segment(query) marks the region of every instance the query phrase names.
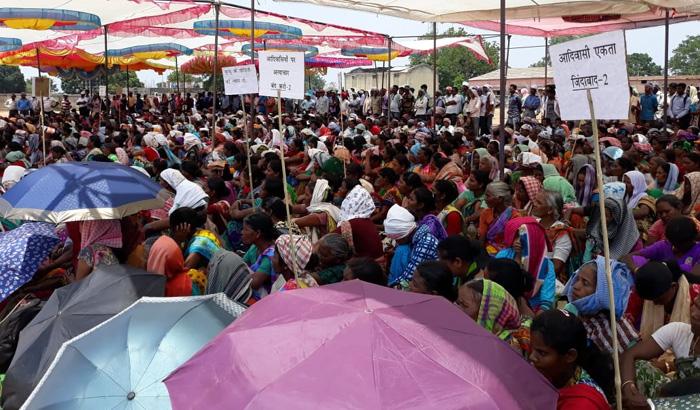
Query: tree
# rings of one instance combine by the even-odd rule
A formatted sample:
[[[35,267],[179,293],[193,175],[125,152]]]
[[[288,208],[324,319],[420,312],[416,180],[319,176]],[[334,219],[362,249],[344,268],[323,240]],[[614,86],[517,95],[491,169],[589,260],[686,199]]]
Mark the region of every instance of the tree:
[[[479,60],[465,47],[445,47],[437,51],[437,68],[440,88],[444,88],[447,86],[461,86],[462,82],[466,81],[470,78],[484,74],[497,68],[499,63],[499,47],[496,43],[484,42],[484,47],[488,56],[490,57],[491,63]],[[410,65],[427,64],[432,66],[433,62],[433,58],[432,53],[422,55],[416,54],[410,55]],[[458,29],[450,28],[444,34],[451,36],[465,36],[467,34],[463,28]],[[421,37],[424,39],[432,38],[432,32]]]
[[[632,53],[627,56],[628,75],[633,76],[644,76],[661,75],[663,71],[662,67],[655,63],[651,57],[645,53]]]
[[[25,89],[25,79],[18,66],[6,66],[0,65],[0,93],[22,93]]]
[[[314,68],[305,70],[305,87],[308,89],[318,90],[324,88],[326,84],[325,80],[321,74],[321,70],[319,69]]]
[[[578,38],[582,36],[563,36],[559,37],[554,37],[549,40],[549,46],[554,45],[573,40]],[[551,60],[547,57],[542,57],[539,61],[530,65],[530,67],[545,67],[545,62],[547,66],[551,66]]]
[[[179,80],[180,84],[191,83],[189,84],[200,82],[201,80],[200,76],[182,73],[180,70],[179,75]],[[176,75],[177,73],[176,71],[172,71],[167,77],[167,81],[171,83],[177,83],[178,80]]]
[[[108,88],[108,93],[112,94],[116,93],[117,89],[121,89],[124,94],[126,92],[127,82],[127,78],[129,88],[137,88],[144,87],[144,85],[138,78],[136,74],[132,71],[128,72],[124,71],[120,71],[117,73],[110,73],[109,77]],[[100,78],[99,81],[100,85],[104,85],[104,79]]]
[[[77,77],[66,78],[59,76],[61,79],[61,87],[63,92],[69,94],[78,94],[83,91],[87,88],[85,81]]]
[[[696,35],[694,36],[688,36],[684,41],[680,43],[678,47],[673,50],[673,55],[669,61],[669,68],[673,75],[696,75],[700,74],[700,35]]]

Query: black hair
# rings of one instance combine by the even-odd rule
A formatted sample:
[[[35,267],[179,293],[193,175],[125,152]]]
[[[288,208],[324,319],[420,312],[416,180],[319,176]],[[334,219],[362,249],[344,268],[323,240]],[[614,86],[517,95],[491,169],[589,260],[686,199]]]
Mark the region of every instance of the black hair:
[[[432,160],[439,169],[440,169],[450,162],[449,158],[439,153],[434,153],[436,154],[432,155]]]
[[[268,167],[276,174],[280,176],[282,175],[282,167],[281,160],[280,160],[276,158],[268,162]]]
[[[422,211],[426,213],[430,213],[434,211],[436,206],[435,201],[434,195],[430,190],[423,186],[416,189],[413,192],[418,203],[423,204]]]
[[[438,180],[433,184],[436,190],[444,195],[444,201],[447,203],[451,203],[456,200],[459,194],[458,190],[454,182],[447,180]]]
[[[378,171],[378,174],[392,185],[396,184],[398,180],[398,176],[394,170],[392,168],[384,167]]]
[[[687,377],[687,378],[670,381],[662,386],[659,391],[659,397],[674,397],[683,396],[700,393],[700,377]]]
[[[663,151],[663,155],[665,155],[667,162],[674,163],[676,162],[676,155],[674,150],[672,149],[666,149]]]
[[[347,267],[352,273],[353,278],[378,285],[383,286],[387,286],[387,278],[379,264],[373,259],[369,257],[357,257],[349,260],[346,265]]]
[[[656,206],[658,206],[658,204],[663,202],[667,203],[674,208],[680,210],[684,207],[682,202],[677,196],[668,194],[662,196],[658,198],[656,202]]]
[[[223,179],[219,177],[213,176],[208,179],[207,182],[208,188],[215,193],[218,198],[227,198],[230,194],[230,190],[226,185]]]
[[[267,177],[264,181],[264,186],[266,193],[267,191],[268,196],[272,196],[280,198],[284,198],[284,185],[282,182],[281,178]]]
[[[352,162],[346,166],[346,174],[349,176],[356,177],[354,178],[358,179],[363,175],[364,171],[361,165],[360,165],[356,163]]]
[[[483,189],[485,189],[488,184],[492,182],[490,178],[489,173],[481,170],[475,170],[471,172],[471,174],[478,183],[482,185]]]
[[[682,271],[675,260],[670,260],[666,262],[649,261],[638,269],[635,275],[635,289],[641,298],[647,300],[654,300],[660,297],[664,293],[669,290],[672,284],[680,279]]]
[[[248,225],[252,229],[259,232],[266,241],[270,241],[274,240],[279,236],[279,232],[277,230],[274,226],[272,219],[267,215],[261,212],[257,212],[248,216],[244,220],[244,224]]]
[[[446,298],[451,302],[455,302],[457,294],[453,284],[453,276],[446,264],[438,261],[424,261],[418,265],[416,269],[420,274],[421,278],[425,281],[426,286],[428,290]]]
[[[576,350],[577,354],[576,363],[587,372],[604,392],[609,402],[614,402],[614,372],[610,355],[601,351],[594,343],[589,343],[587,331],[580,319],[569,312],[555,309],[546,311],[535,317],[531,327],[531,333],[539,333],[547,346],[564,355],[572,349]]]
[[[495,258],[490,260],[487,266],[488,278],[494,282],[499,284],[515,298],[522,297],[533,290],[534,284],[534,279],[528,272],[524,271],[520,265],[512,259],[502,258]]]
[[[421,179],[419,175],[413,172],[405,172],[402,177],[405,183],[410,187],[414,189],[420,188],[425,186]]]
[[[265,200],[263,206],[268,212],[278,220],[285,220],[287,215],[284,201],[278,197],[270,197]]]
[[[394,156],[394,160],[401,166],[405,169],[406,169],[410,168],[410,162],[405,154],[406,153],[399,153]]]
[[[665,232],[666,238],[673,244],[690,243],[694,243],[698,234],[697,227],[691,219],[683,216],[679,216],[671,219],[666,225]]]
[[[188,174],[194,178],[201,176],[201,170],[195,161],[183,161],[181,164],[180,168],[182,172],[184,172]]]
[[[694,152],[689,152],[691,153],[686,153],[685,156],[687,158],[692,162],[699,166],[700,166],[700,153]]]
[[[90,161],[97,162],[112,162],[106,155],[102,154],[96,154],[98,155],[93,155],[90,159]]]
[[[101,148],[102,146],[102,142],[99,136],[92,134],[89,139],[92,143],[95,148]]]
[[[359,180],[353,177],[348,177],[343,180],[346,189],[348,193],[354,188],[358,185],[360,185],[360,184]]]
[[[633,161],[626,157],[622,157],[617,160],[617,161],[620,167],[623,169],[624,173],[635,170],[636,169],[636,165]]]
[[[186,223],[189,224],[194,229],[202,227],[206,221],[206,213],[203,213],[198,210],[188,207],[182,207],[177,209],[170,214],[169,219],[170,227],[173,228]]]

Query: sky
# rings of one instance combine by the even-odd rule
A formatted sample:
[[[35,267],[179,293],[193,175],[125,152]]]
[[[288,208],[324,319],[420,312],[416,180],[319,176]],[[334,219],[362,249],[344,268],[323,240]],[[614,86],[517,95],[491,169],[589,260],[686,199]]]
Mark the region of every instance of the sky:
[[[256,8],[327,23],[332,23],[395,36],[418,36],[432,31],[431,23],[425,23],[364,12],[318,6],[310,4],[282,2],[270,0],[256,0]],[[643,29],[629,30],[626,34],[628,55],[635,52],[648,53],[656,63],[663,67],[664,47],[664,26]],[[512,36],[509,67],[526,67],[542,58],[544,54],[544,39],[536,37]],[[700,34],[700,25],[696,22],[671,24],[669,36],[670,54],[687,36]],[[137,74],[146,87],[153,86],[167,77],[168,71],[162,76],[148,69]],[[438,33],[453,27],[464,27],[469,34],[498,34],[465,26],[446,24],[438,24]],[[337,82],[339,70],[329,68],[326,78],[327,82]],[[408,58],[401,58],[392,61],[393,66],[408,65]],[[35,76],[38,70],[30,68],[21,68],[25,76]],[[249,7],[251,2],[238,0],[228,0],[228,2]],[[538,46],[534,48],[519,49],[516,47],[527,47]],[[498,41],[498,36],[487,41]]]

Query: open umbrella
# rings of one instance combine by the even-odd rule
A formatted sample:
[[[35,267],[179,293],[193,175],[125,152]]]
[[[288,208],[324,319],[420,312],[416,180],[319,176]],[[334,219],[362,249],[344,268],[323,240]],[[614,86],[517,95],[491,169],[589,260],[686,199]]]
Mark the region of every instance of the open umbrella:
[[[155,410],[171,408],[169,395],[162,381],[168,374],[187,360],[242,313],[245,307],[230,300],[222,293],[204,296],[175,298],[142,298],[117,315],[86,332],[64,343],[53,362],[23,407],[27,409],[144,409]]]
[[[167,198],[167,193],[157,184],[135,169],[119,164],[98,162],[78,163],[74,162],[47,166],[26,176],[4,194],[0,199],[0,212],[5,218],[12,219],[44,221],[56,224],[71,221],[110,219],[119,219],[143,210],[161,208]]]
[[[7,410],[18,409],[32,391],[49,366],[62,344],[73,337],[77,336],[117,314],[143,296],[164,296],[165,276],[150,273],[123,265],[99,266],[86,278],[56,290],[36,317],[20,333],[18,346],[3,383],[2,396],[2,409]]]
[[[13,230],[0,233],[0,302],[32,278],[39,266],[48,256],[59,241],[52,225],[44,223],[26,223]]]
[[[322,287],[280,292],[265,298],[251,307],[247,312],[165,380],[174,409],[270,408],[299,409],[481,409],[555,409],[558,393],[541,374],[506,344],[482,328],[442,297],[403,292],[358,281],[351,281]]]

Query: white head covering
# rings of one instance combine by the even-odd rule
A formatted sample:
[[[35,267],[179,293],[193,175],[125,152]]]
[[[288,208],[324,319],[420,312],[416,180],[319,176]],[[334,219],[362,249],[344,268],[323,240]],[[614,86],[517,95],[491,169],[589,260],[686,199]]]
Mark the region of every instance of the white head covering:
[[[385,233],[388,237],[396,240],[404,238],[412,233],[416,226],[415,218],[407,209],[395,204],[389,210],[385,219],[384,224]]]
[[[336,206],[324,201],[327,192],[330,188],[328,181],[324,179],[317,179],[314,188],[310,204],[307,208],[307,211],[311,213],[322,212],[328,213],[335,221],[339,221],[341,212]]]
[[[184,138],[183,145],[185,150],[188,151],[192,148],[196,146],[200,148],[201,150],[202,146],[201,140],[198,137],[191,133],[186,133],[185,135],[184,133]]]
[[[341,205],[340,221],[348,221],[352,219],[365,218],[369,218],[375,210],[374,202],[368,191],[361,185],[357,185],[346,196]]]
[[[151,176],[144,168],[137,166],[129,166],[132,168],[140,172],[146,176],[146,177],[151,178]]]
[[[13,165],[9,165],[5,170],[2,176],[2,181],[1,179],[2,184],[5,189],[9,189],[13,185],[17,183],[25,174],[26,170],[24,167]]]
[[[169,212],[170,214],[177,209],[182,207],[197,208],[207,205],[208,196],[200,186],[186,179],[181,173],[181,172],[174,169],[166,169],[160,173],[161,179],[168,183],[176,192],[172,207]]]

